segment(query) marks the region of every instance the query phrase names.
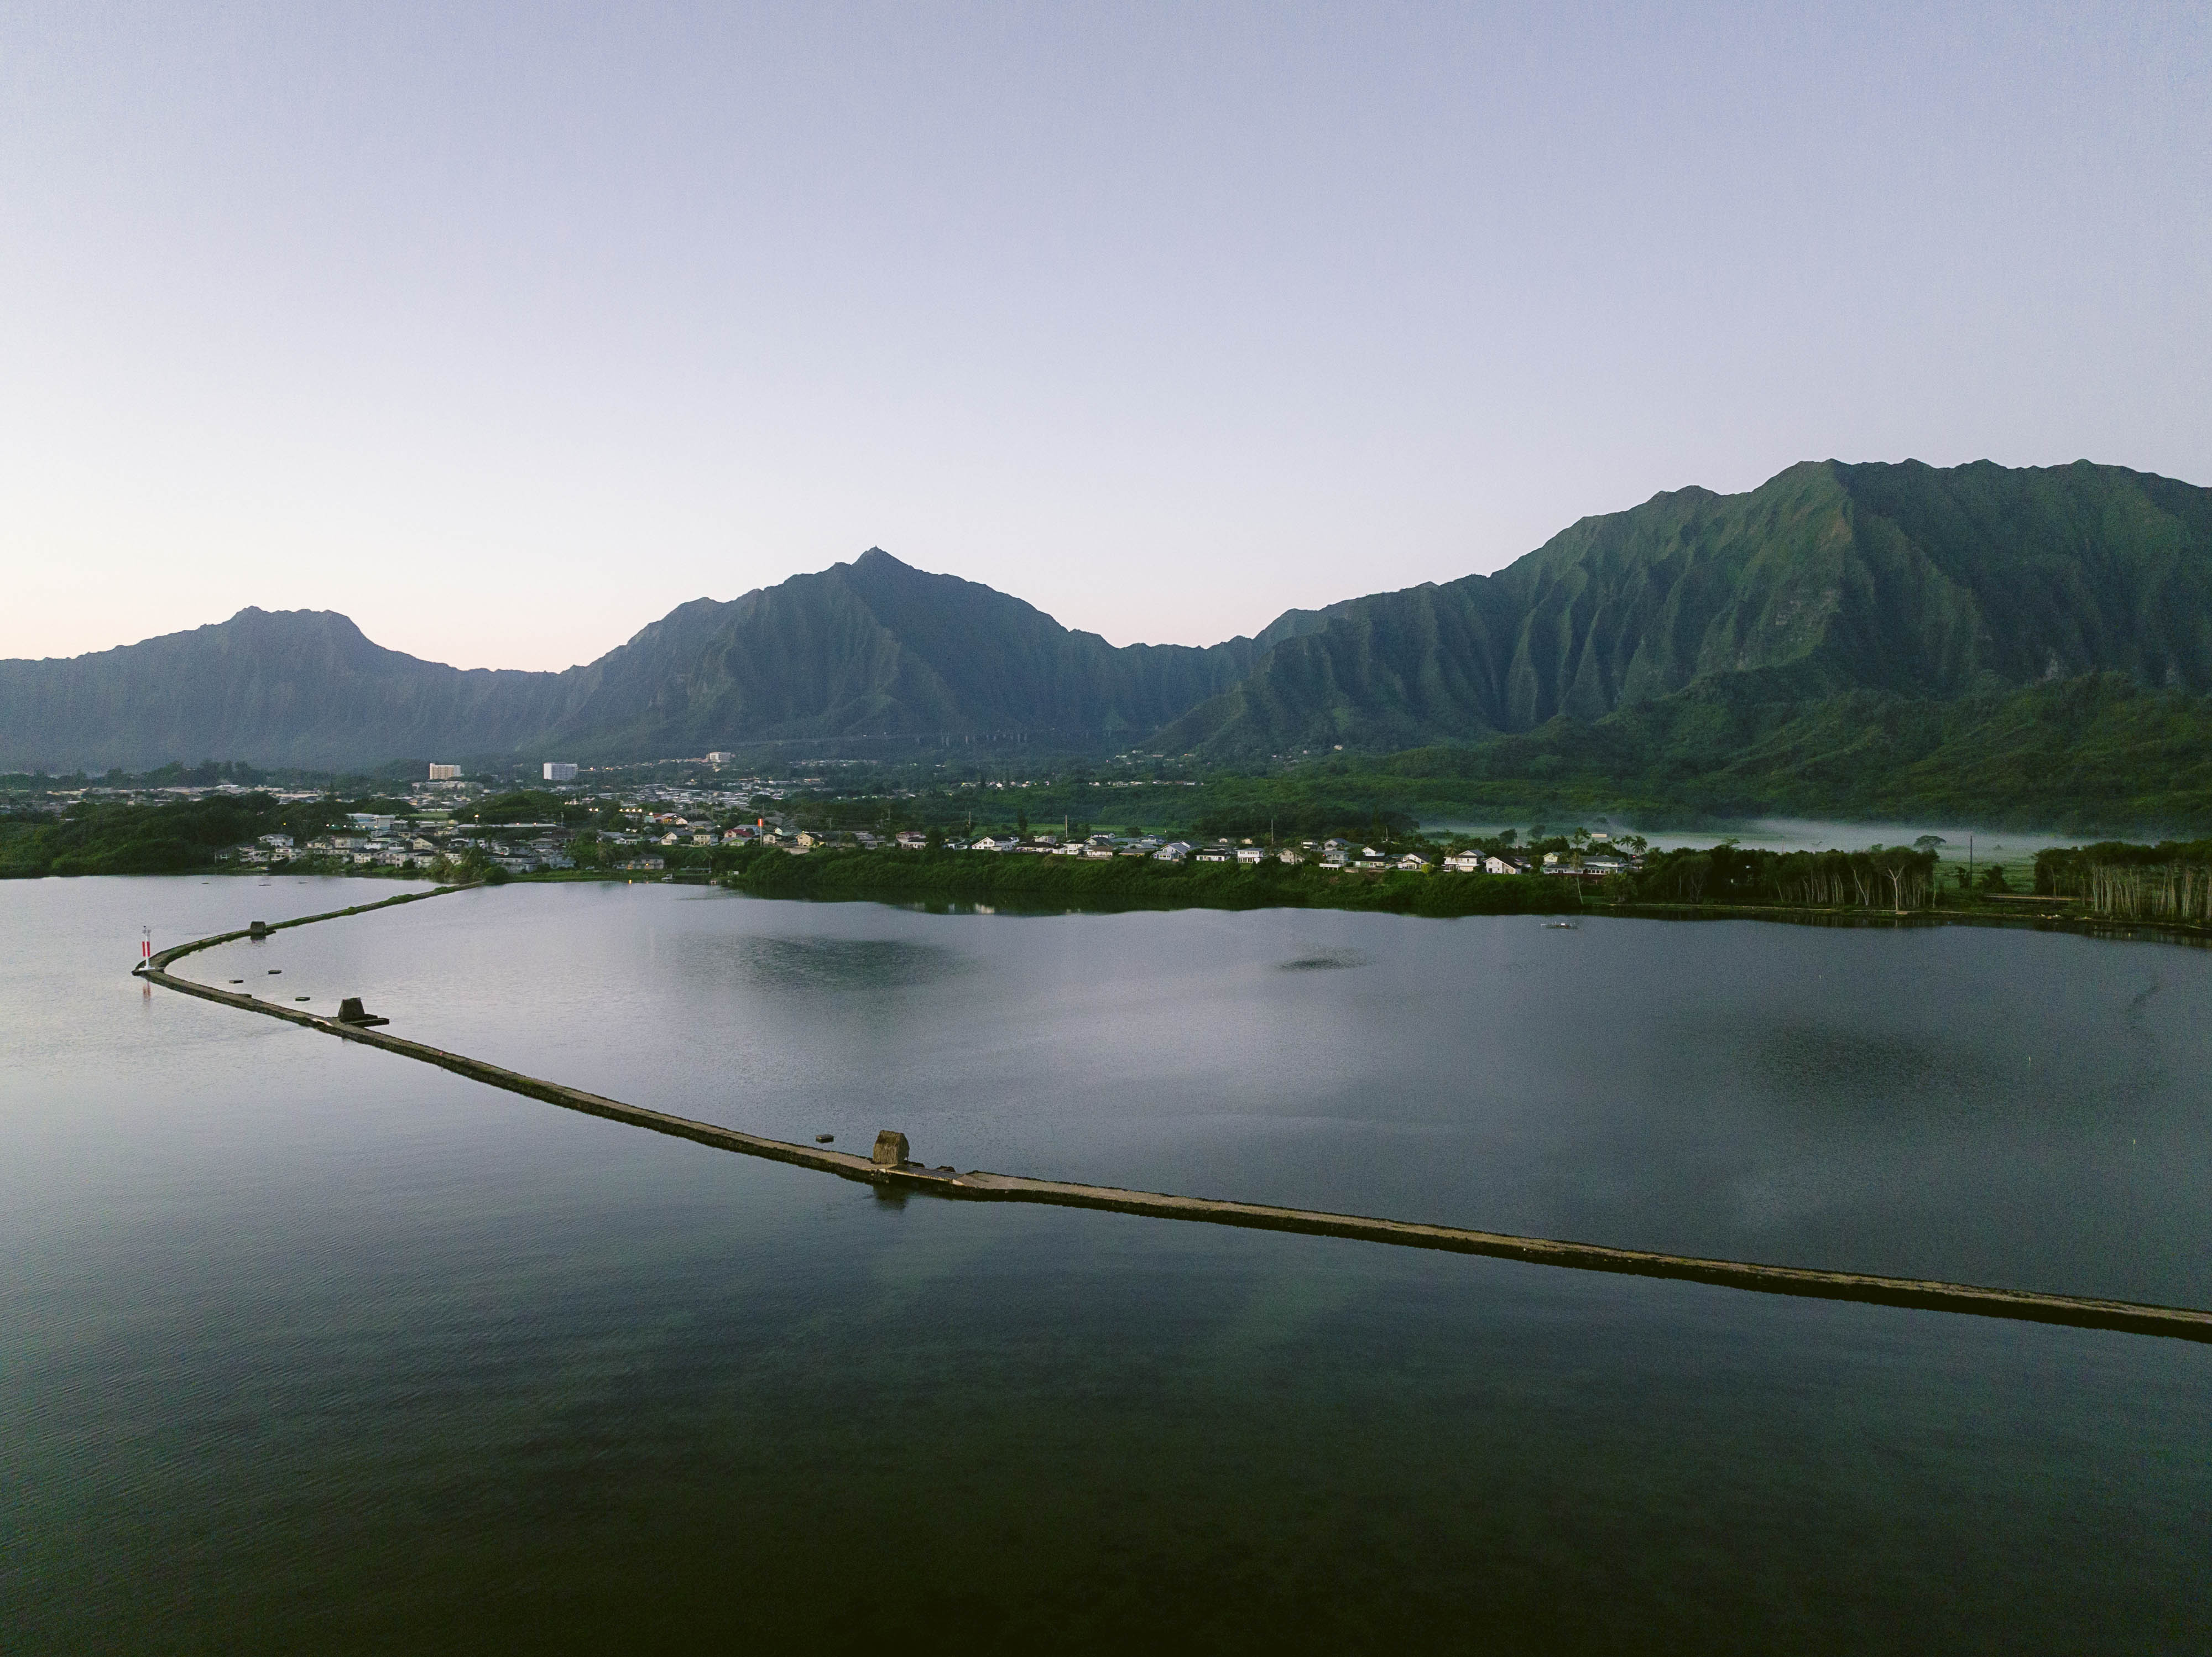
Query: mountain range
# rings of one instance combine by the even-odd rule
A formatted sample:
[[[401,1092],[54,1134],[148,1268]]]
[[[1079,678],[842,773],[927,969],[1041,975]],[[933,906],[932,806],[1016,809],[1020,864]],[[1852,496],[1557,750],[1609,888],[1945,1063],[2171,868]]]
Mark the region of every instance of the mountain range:
[[[1208,648],[1109,644],[988,587],[911,568],[881,551],[728,600],[686,603],[594,662],[559,673],[460,670],[380,648],[336,612],[243,611],[227,622],[74,659],[0,661],[0,770],[141,769],[204,757],[323,769],[364,769],[405,758],[638,760],[793,740],[1023,736],[1063,752],[1145,746],[1232,762],[1307,752],[1479,744],[1567,723],[1676,728],[1716,698],[1795,709],[1869,693],[1932,704],[1972,700],[2098,673],[2189,698],[2212,691],[2212,490],[2087,461],[2047,469],[1802,463],[1740,496],[1684,488],[1625,511],[1583,519],[1498,573],[1350,599]]]

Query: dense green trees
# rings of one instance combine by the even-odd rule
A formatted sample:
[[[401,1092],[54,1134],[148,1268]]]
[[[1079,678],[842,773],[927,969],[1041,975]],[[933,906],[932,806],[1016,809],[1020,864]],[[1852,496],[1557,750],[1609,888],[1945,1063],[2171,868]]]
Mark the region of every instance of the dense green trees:
[[[280,807],[270,795],[257,793],[173,802],[154,806],[79,802],[58,818],[42,813],[19,812],[0,818],[0,875],[176,873],[210,867],[219,850],[267,833],[287,832],[299,838],[322,832],[341,814],[335,800]]]
[[[769,849],[750,849],[733,860],[726,883],[763,897],[980,902],[1022,907],[1335,907],[1434,916],[1572,912],[1583,906],[1579,882],[1558,878],[1339,874],[1271,861],[1255,865],[1172,864],[1141,858],[1097,860],[1012,854],[828,850],[797,857]]]
[[[1621,877],[1611,895],[1638,902],[1911,911],[1929,907],[1934,902],[1936,856],[1931,850],[1912,848],[1875,848],[1863,851],[1778,852],[1724,843],[1705,850],[1684,849],[1650,854],[1641,870]]]
[[[2212,922],[2212,839],[2165,843],[2151,845],[2106,841],[2083,847],[2047,850],[2035,860],[2035,891],[2040,894],[2078,899],[2093,913],[2122,919]]]

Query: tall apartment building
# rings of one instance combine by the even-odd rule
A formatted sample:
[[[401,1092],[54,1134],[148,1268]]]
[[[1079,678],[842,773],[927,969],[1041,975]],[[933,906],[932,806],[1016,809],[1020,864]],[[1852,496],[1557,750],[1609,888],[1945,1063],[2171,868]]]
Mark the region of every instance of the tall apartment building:
[[[578,766],[573,763],[554,762],[544,762],[543,773],[544,780],[556,782],[573,781],[578,774]]]
[[[444,765],[433,763],[428,765],[428,782],[459,781],[461,768],[457,765]]]

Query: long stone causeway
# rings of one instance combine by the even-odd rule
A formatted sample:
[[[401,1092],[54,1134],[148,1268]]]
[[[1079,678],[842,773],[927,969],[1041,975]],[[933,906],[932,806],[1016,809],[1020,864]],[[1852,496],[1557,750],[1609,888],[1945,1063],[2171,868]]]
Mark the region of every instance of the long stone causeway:
[[[878,1142],[897,1148],[887,1161],[778,1140],[647,1109],[520,1073],[370,1027],[328,1018],[173,975],[167,968],[179,958],[219,944],[427,899],[468,887],[445,886],[341,910],[211,935],[155,953],[133,972],[164,988],[383,1050],[540,1101],[738,1154],[778,1161],[858,1182],[970,1201],[1018,1202],[1344,1239],[1496,1258],[1529,1264],[1696,1282],[1743,1290],[2212,1342],[2212,1311],[1954,1283],[1689,1257],[1413,1222],[1048,1180],[985,1172],[928,1168],[905,1160],[903,1137],[886,1132]]]

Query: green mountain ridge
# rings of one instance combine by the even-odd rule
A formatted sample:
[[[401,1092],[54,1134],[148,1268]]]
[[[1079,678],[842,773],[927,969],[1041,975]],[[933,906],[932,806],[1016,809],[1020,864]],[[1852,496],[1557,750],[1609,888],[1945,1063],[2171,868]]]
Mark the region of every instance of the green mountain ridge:
[[[957,735],[1021,731],[1091,747],[1140,737],[1243,676],[1260,650],[1249,637],[1208,648],[1110,644],[1095,634],[1070,631],[1024,601],[953,576],[921,572],[873,548],[857,560],[724,601],[700,599],[680,606],[594,662],[555,673],[457,669],[383,649],[336,612],[244,611],[224,623],[73,659],[0,661],[0,770],[149,769],[182,756],[220,755],[264,765],[366,769],[398,758],[556,756],[587,761],[690,754],[751,742],[879,734]]]
[[[2200,810],[2200,761],[2212,724],[2212,490],[2087,461],[2045,469],[1803,462],[1739,496],[1689,487],[1577,523],[1498,573],[1346,600],[1212,647],[1113,645],[983,585],[914,569],[880,551],[730,600],[686,603],[595,661],[555,674],[459,670],[381,649],[339,614],[244,611],[227,623],[66,661],[0,662],[0,770],[145,769],[207,755],[267,765],[363,769],[401,758],[638,760],[781,742],[1024,738],[1043,757],[1145,749],[1248,769],[1343,753],[1401,776],[1424,765],[1465,794],[1595,792],[1711,809],[1886,812],[1900,801],[1982,800],[2045,815],[2102,798],[2136,802],[2160,822]]]
[[[1379,751],[1528,731],[1563,713],[1590,721],[1716,675],[1787,669],[1800,700],[1862,688],[1943,698],[2106,671],[2168,689],[2212,690],[2212,491],[2112,466],[2009,470],[1984,462],[1955,468],[1804,462],[1740,496],[1692,489],[1665,493],[1631,510],[1583,520],[1498,574],[1374,595],[1332,608],[1317,628],[1273,644],[1245,680],[1169,726],[1158,741],[1224,761],[1346,746]]]

